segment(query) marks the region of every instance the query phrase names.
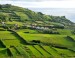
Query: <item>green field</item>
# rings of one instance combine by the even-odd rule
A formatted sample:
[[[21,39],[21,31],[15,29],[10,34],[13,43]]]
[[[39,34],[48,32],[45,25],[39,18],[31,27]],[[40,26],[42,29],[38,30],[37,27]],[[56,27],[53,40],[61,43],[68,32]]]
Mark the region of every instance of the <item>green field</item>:
[[[17,38],[12,32],[6,31],[0,31],[0,39],[16,39]]]
[[[11,25],[18,24],[20,26],[24,25],[23,24],[22,22],[17,22],[13,21],[11,22],[10,21],[6,22],[7,25]]]
[[[38,40],[39,40],[44,43],[56,44],[59,45],[69,47],[67,46],[72,47],[73,47],[75,43],[71,41],[66,38],[67,35],[55,35],[43,34],[27,34],[22,32],[18,32],[19,35],[27,41]],[[58,40],[58,41],[57,42],[57,40]],[[63,42],[64,42],[64,43],[63,44]]]
[[[46,15],[40,12],[35,12],[30,10],[26,8],[18,7],[13,5],[7,4],[3,4],[1,5],[0,3],[0,58],[75,58],[75,23],[70,21],[71,20],[69,20],[64,16],[58,16]]]
[[[66,57],[64,58],[70,57],[74,57],[75,55],[75,51],[74,53],[75,47],[75,42],[72,40],[75,40],[75,36],[74,35],[70,35],[71,39],[67,38],[67,34],[66,36],[67,32],[65,35],[60,34],[62,35],[58,34],[54,35],[56,34],[52,35],[53,34],[42,34],[40,33],[36,30],[27,29],[23,29],[21,30],[17,30],[16,33],[9,31],[0,31],[0,40],[1,40],[0,44],[1,42],[0,47],[0,53],[1,57],[5,57],[4,56],[8,57],[12,56],[13,57],[17,57],[15,58],[20,57],[25,57],[30,58],[28,57],[34,58],[32,57],[37,58],[52,58],[50,57],[59,58],[63,58]],[[33,43],[31,41],[35,40],[39,40],[41,42],[36,45],[29,45],[20,43],[22,42],[22,39],[20,38],[22,38],[28,42],[29,43]],[[62,48],[63,46],[64,48],[65,49]],[[69,54],[70,52],[70,56]],[[8,48],[10,49],[7,49]]]
[[[62,29],[63,30],[59,29],[56,31],[58,31],[60,35],[73,35],[72,32],[72,30]]]
[[[75,53],[70,50],[64,49],[54,48],[57,52],[66,58],[68,58],[75,57]]]
[[[30,45],[26,46],[29,48],[36,57],[43,57],[43,55],[37,50],[32,46]]]

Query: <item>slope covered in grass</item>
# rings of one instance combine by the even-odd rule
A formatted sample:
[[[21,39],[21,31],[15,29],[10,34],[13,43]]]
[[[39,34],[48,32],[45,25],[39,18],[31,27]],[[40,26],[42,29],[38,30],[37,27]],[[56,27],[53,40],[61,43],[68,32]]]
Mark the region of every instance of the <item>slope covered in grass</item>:
[[[4,57],[9,58],[75,58],[75,37],[74,33],[72,29],[74,29],[75,27],[75,23],[74,23],[69,20],[64,16],[58,16],[46,15],[40,12],[36,12],[29,10],[29,9],[16,6],[10,5],[11,4],[7,4],[5,5],[0,5],[0,58],[6,58]]]
[[[55,50],[51,47],[49,46],[41,46],[54,57],[57,58],[61,58],[62,56]]]
[[[72,32],[72,30],[63,29],[59,29],[56,31],[58,31],[60,35],[73,35]]]
[[[66,58],[70,58],[73,57],[74,58],[75,56],[75,52],[71,51],[72,50],[64,49],[55,48],[53,49],[57,50],[57,52]]]
[[[16,39],[17,38],[12,32],[6,31],[0,31],[0,39]]]
[[[43,57],[43,55],[37,50],[32,46],[30,45],[26,46],[31,50],[34,55],[39,58],[39,57]]]
[[[0,48],[0,56],[1,58],[6,56],[7,57],[8,57],[7,50],[4,48]]]
[[[44,23],[44,25],[49,25],[49,24],[53,25],[62,26],[63,25],[73,28],[74,24],[74,23],[69,20],[64,16],[58,16],[46,15],[40,12],[35,12],[26,8],[18,7],[19,6],[15,6],[8,4],[4,4],[6,5],[0,5],[1,9],[0,7],[0,15],[1,21],[6,21],[4,22],[9,21],[19,21],[23,22],[28,21],[29,22],[30,21],[37,22],[35,21],[40,21]]]
[[[26,40],[29,41],[36,40],[40,40],[41,42],[54,44],[56,45],[67,46],[67,47],[70,46],[70,47],[74,46],[74,42],[69,41],[66,37],[66,35],[55,35],[43,34],[27,34],[20,32],[17,33]],[[63,44],[63,42],[64,42],[64,43]]]
[[[37,45],[33,46],[43,54],[43,56],[47,58],[47,57],[51,57],[51,55],[41,48],[41,47]]]

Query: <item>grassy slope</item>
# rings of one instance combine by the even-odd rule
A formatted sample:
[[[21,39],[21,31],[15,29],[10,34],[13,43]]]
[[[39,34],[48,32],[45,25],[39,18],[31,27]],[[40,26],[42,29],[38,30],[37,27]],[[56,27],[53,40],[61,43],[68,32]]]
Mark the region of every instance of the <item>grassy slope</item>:
[[[51,43],[51,44],[59,45],[60,46],[70,47],[70,48],[73,48],[74,47],[74,43],[66,38],[66,35],[50,35],[50,34],[39,34],[37,31],[34,30],[26,29],[25,30],[23,29],[23,30],[19,30],[17,32],[20,36],[22,36],[25,40],[30,41],[35,39],[35,40],[40,40],[41,42],[45,42],[45,43]],[[42,55],[40,53],[41,52],[46,57],[48,56],[48,57],[52,57],[52,56],[50,56],[50,54],[54,56],[55,55],[58,56],[59,58],[61,58],[61,56],[59,54],[62,53],[62,51],[57,51],[61,53],[58,53],[52,49],[51,47],[48,46],[43,46],[43,47],[45,50],[44,50],[40,46],[36,45],[33,47],[33,46],[27,46],[32,52],[35,56],[38,56],[39,55],[39,57],[42,57]],[[19,40],[17,40],[18,38],[16,37],[16,35],[11,32],[8,31],[0,31],[1,33],[0,34],[1,39],[5,39],[5,40],[3,40],[3,41],[7,47],[9,47],[11,46],[14,45],[14,46],[18,46],[20,44]],[[14,52],[14,55],[17,55],[15,51],[13,48],[11,48],[12,52]],[[20,50],[20,49],[23,49],[22,51],[20,51],[22,53],[22,52],[26,55],[25,52],[23,52],[24,50],[24,49],[19,47],[18,48]],[[65,51],[65,55],[66,55],[66,53],[69,53],[69,52]],[[30,32],[28,34],[23,32]],[[10,40],[6,40],[6,39],[10,39]],[[74,53],[72,52],[74,57]],[[64,57],[68,57],[68,56],[64,56]],[[5,34],[5,36],[3,36]],[[38,49],[37,51],[36,49]],[[39,54],[37,55],[37,53]],[[65,49],[62,49],[65,50]],[[59,40],[57,41],[57,40]],[[34,47],[36,47],[34,48]],[[37,48],[35,49],[35,48]],[[38,51],[38,50],[40,50]],[[45,50],[47,50],[45,51]],[[39,51],[41,51],[39,52]],[[35,52],[37,52],[35,53]],[[48,52],[50,52],[48,53]],[[46,55],[48,55],[46,56]],[[11,37],[10,36],[11,36]],[[74,36],[73,36],[74,37]],[[63,42],[64,42],[64,43]],[[47,51],[47,52],[46,51]],[[49,54],[50,53],[50,54]],[[62,57],[63,57],[63,56]]]
[[[24,24],[21,22],[12,21],[12,22],[9,21],[5,23],[8,25],[12,25],[17,24],[20,26],[22,26]]]
[[[27,41],[32,41],[32,40],[40,40],[41,42],[44,42],[44,43],[51,43],[52,45],[59,45],[59,46],[64,46],[67,47],[71,49],[71,48],[74,48],[75,47],[75,43],[71,41],[66,38],[67,35],[71,35],[71,36],[75,40],[75,36],[74,35],[73,36],[70,30],[58,30],[58,32],[60,33],[60,35],[41,34],[34,30],[21,30],[21,31],[20,30],[17,32],[21,37],[24,38],[25,40],[27,40]],[[66,49],[58,49],[58,48],[55,48],[55,50],[54,50],[50,47],[49,46],[43,46],[43,47],[45,50],[42,49],[40,46],[36,45],[34,47],[33,46],[27,46],[32,51],[35,56],[38,56],[39,55],[41,57],[41,55],[40,52],[43,54],[43,56],[45,56],[45,58],[47,57],[51,57],[51,55],[50,54],[52,54],[53,56],[58,56],[60,58],[59,54],[62,54],[62,57],[63,57],[63,54],[65,58],[74,57],[75,56],[75,52],[73,52],[67,49],[67,50]],[[28,20],[30,19],[29,16],[35,17],[33,18],[38,24],[41,23],[41,25],[44,25],[44,22],[41,22],[44,21],[43,19],[45,19],[47,18],[53,21],[53,19],[51,17],[45,15],[46,18],[44,18],[44,16],[40,15],[40,16],[37,16],[37,15],[39,15],[39,14],[36,15],[36,14],[35,15],[33,13],[36,13],[20,7],[16,7],[16,6],[11,6],[10,9],[8,10],[8,8],[6,8],[4,10],[9,11],[10,10],[13,11],[11,12],[12,15],[12,12],[14,12],[16,14],[16,16],[20,16],[21,19],[21,21]],[[20,41],[18,40],[19,37],[18,37],[16,35],[11,32],[8,31],[0,31],[0,39],[4,39],[4,40],[2,40],[4,43],[8,48],[13,45],[17,47],[16,49],[20,52],[21,55],[23,55],[24,57],[30,57],[27,53],[22,47],[19,46],[19,47],[17,47],[19,45],[21,44]],[[7,53],[6,49],[0,47],[0,58],[4,57],[4,56],[8,56]],[[49,20],[46,23],[49,23],[47,25],[50,25],[51,24],[51,25],[61,25],[61,23],[62,21],[60,22],[60,20],[58,20],[60,17],[57,20],[55,20],[56,21],[58,20],[59,23],[56,22],[50,22]],[[19,26],[22,26],[23,24],[22,22],[15,22],[16,21],[10,22],[8,21],[8,22],[6,22],[6,24],[13,25],[13,24],[18,24]],[[11,49],[11,51],[13,53],[13,55],[17,55],[17,52],[15,51],[15,49],[12,48],[10,48]],[[5,13],[5,12],[2,12],[4,15],[7,16],[7,20],[8,20],[8,17],[10,13]],[[27,10],[28,12],[27,13],[29,13],[29,16],[28,15],[24,14],[24,11]],[[32,24],[28,21],[28,22],[26,22],[27,24]],[[42,21],[38,21],[38,22],[36,20],[40,20],[41,19]],[[66,24],[67,25],[66,21],[63,19]],[[29,32],[29,34],[26,33],[25,32]],[[67,21],[71,23],[70,21]],[[40,17],[39,19],[38,17]],[[57,52],[55,50],[57,50]],[[36,16],[37,16],[37,19]],[[38,51],[38,50],[40,50]],[[45,50],[47,50],[45,51]],[[39,52],[39,51],[41,51]],[[50,52],[48,53],[48,52]],[[57,52],[59,52],[57,53]],[[49,53],[51,53],[49,54]],[[60,53],[58,54],[58,53]],[[37,55],[37,54],[39,54]],[[56,18],[55,18],[56,19]],[[66,18],[65,18],[66,19]],[[15,20],[15,19],[14,20]],[[32,22],[33,23],[33,22]],[[34,48],[35,47],[35,48]],[[74,49],[75,50],[75,49]]]
[[[17,37],[12,33],[8,31],[0,31],[0,39],[16,39]]]
[[[61,58],[61,57],[58,52],[53,49],[52,47],[48,46],[41,46],[54,57],[57,58]]]
[[[57,52],[66,58],[73,57],[75,56],[75,52],[71,51],[67,49],[63,49],[55,48],[53,49],[57,50]]]
[[[27,34],[20,32],[17,33],[26,40],[29,41],[36,40],[40,40],[41,42],[48,43],[56,44],[66,46],[68,47],[69,45],[70,47],[73,46],[74,43],[70,41],[66,38],[65,39],[66,35],[55,35],[43,34]],[[58,41],[57,42],[57,40],[58,40]],[[64,43],[63,44],[63,42],[64,42]]]
[[[20,41],[19,41],[17,36],[11,32],[7,31],[0,31],[0,38],[4,44],[8,47],[15,45],[14,46],[20,45]]]
[[[3,40],[3,41],[6,46],[6,47],[15,46],[21,45],[19,41],[17,40]]]
[[[28,20],[29,18],[27,15],[22,12],[15,12],[17,15],[21,17],[21,20]]]
[[[4,48],[0,48],[0,58],[2,58],[6,56],[7,57],[8,57],[7,50]]]
[[[43,55],[32,46],[30,45],[26,46],[29,48],[36,57],[43,57]]]
[[[56,30],[58,31],[60,35],[73,35],[72,32],[72,30],[60,29]]]
[[[70,37],[75,40],[75,35],[71,35]]]
[[[42,53],[44,57],[51,57],[51,55],[41,48],[41,47],[37,45],[33,46]]]

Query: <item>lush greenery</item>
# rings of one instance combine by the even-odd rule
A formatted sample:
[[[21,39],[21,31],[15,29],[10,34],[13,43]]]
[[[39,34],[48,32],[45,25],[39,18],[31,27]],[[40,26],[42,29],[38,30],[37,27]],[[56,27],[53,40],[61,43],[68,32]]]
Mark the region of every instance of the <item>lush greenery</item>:
[[[26,8],[22,8],[17,6],[9,5],[11,4],[7,4],[5,5],[0,5],[0,58],[75,58],[75,26],[74,28],[75,24],[75,23],[74,23],[69,20],[64,16],[58,16],[46,15],[40,12],[35,12],[30,10]]]

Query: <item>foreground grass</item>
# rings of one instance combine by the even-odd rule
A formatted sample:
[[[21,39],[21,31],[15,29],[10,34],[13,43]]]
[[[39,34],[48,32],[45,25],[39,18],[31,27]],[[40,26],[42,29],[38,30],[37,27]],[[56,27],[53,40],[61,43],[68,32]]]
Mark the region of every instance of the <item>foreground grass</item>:
[[[21,45],[20,44],[20,42],[18,38],[20,38],[13,33],[9,31],[0,31],[0,39],[6,47],[15,46]]]
[[[74,58],[75,56],[75,52],[71,51],[72,50],[64,49],[55,48],[53,49],[57,50],[57,52],[66,58],[70,58],[73,57]]]
[[[19,36],[17,36],[16,35],[14,32],[6,31],[0,31],[0,40],[2,40],[3,44],[7,47],[5,48],[9,48],[10,51],[13,56],[10,57],[19,57],[17,56],[21,57],[25,57],[30,58],[28,57],[33,58],[34,57],[35,58],[39,58],[37,57],[42,58],[47,58],[51,57],[58,58],[70,58],[75,56],[75,51],[74,53],[75,48],[75,44],[73,40],[71,40],[74,39],[75,41],[75,36],[73,35],[69,35],[73,38],[72,39],[68,39],[66,34],[64,35],[62,35],[58,34],[60,35],[56,34],[57,35],[53,34],[55,35],[49,34],[42,34],[37,32],[39,31],[27,29],[21,29],[23,30],[18,30],[17,33],[19,35]],[[39,45],[21,45],[20,41],[21,39],[19,41],[19,37],[20,36],[21,37],[28,42],[31,42],[33,40],[39,40],[42,44],[45,43],[49,45],[44,46],[46,45],[40,45],[40,42]],[[2,47],[0,47],[0,52],[1,58],[4,56],[7,57],[5,56],[9,57],[8,56],[7,50]],[[58,48],[54,47],[54,46],[63,47],[66,47],[67,49]],[[53,46],[50,45],[55,45]],[[70,52],[70,56],[69,54]],[[26,47],[28,48],[25,48]]]
[[[16,39],[17,38],[12,32],[6,31],[0,31],[0,39]]]
[[[57,29],[57,31],[58,31],[60,35],[73,35],[72,30],[61,29]]]
[[[29,41],[36,40],[40,40],[41,42],[54,44],[57,45],[59,45],[69,47],[73,47],[74,46],[74,42],[71,41],[66,38],[66,35],[55,35],[43,34],[27,34],[22,32],[18,32],[18,34],[26,40]]]

